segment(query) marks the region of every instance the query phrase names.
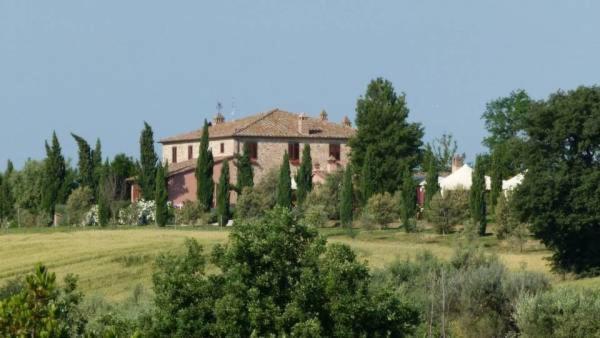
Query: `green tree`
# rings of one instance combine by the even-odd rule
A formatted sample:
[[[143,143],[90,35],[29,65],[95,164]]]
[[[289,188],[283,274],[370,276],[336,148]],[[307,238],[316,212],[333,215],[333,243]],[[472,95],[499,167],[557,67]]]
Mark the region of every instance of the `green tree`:
[[[168,198],[167,181],[166,174],[168,171],[168,166],[166,163],[165,166],[159,166],[156,171],[155,186],[155,194],[154,198],[156,206],[156,224],[163,227],[167,224],[169,216],[168,204]]]
[[[282,164],[280,168],[276,196],[276,203],[277,205],[288,209],[292,207],[292,199],[291,176],[289,158],[287,151],[284,154]]]
[[[401,188],[402,192],[402,204],[401,209],[403,225],[407,233],[408,232],[412,231],[412,226],[410,223],[410,218],[413,217],[416,211],[416,185],[413,179],[411,171],[406,165],[402,177],[402,184]]]
[[[110,163],[106,159],[106,163],[97,168],[97,172],[100,174],[99,179],[97,198],[98,204],[98,221],[99,225],[104,226],[108,225],[110,221],[111,211],[110,206],[113,196],[111,185],[112,185],[111,178]]]
[[[296,192],[297,202],[298,205],[302,205],[304,202],[307,196],[312,190],[312,166],[311,149],[309,144],[305,144],[303,150],[302,156],[302,160],[296,176],[297,188]]]
[[[367,203],[371,196],[380,190],[377,187],[376,169],[379,165],[375,157],[375,153],[372,147],[367,150],[367,151],[364,163],[363,164],[361,173],[360,177],[361,193],[363,205]]]
[[[5,173],[6,176],[10,176],[13,172],[14,170],[14,166],[13,162],[9,159],[8,158],[7,163]]]
[[[96,193],[99,194],[99,186],[101,178],[103,174],[103,170],[104,170],[102,161],[103,161],[102,155],[101,142],[99,138],[96,141],[95,147],[92,151],[92,159],[94,170],[94,177],[95,185],[97,188]]]
[[[38,264],[35,268],[34,273],[26,276],[22,290],[8,299],[0,300],[0,335],[6,337],[66,337],[83,335],[84,319],[78,312],[77,308],[83,296],[77,291],[77,278],[72,275],[65,276],[65,286],[61,288],[57,287],[55,274],[49,272],[44,265]]]
[[[221,177],[220,175],[219,184],[217,188],[217,212],[218,222],[220,226],[225,226],[229,220],[231,216],[230,207],[230,185],[229,164],[228,160],[224,160],[222,164]]]
[[[244,142],[242,155],[237,158],[237,164],[236,162],[237,170],[237,181],[236,190],[240,195],[245,187],[254,187],[253,176],[253,170],[249,152],[249,147],[247,142]]]
[[[0,223],[3,221],[12,219],[14,216],[14,206],[15,202],[12,193],[10,178],[6,173],[4,176],[0,175]]]
[[[341,190],[340,207],[340,219],[342,226],[348,227],[352,227],[353,213],[353,206],[354,192],[352,178],[352,168],[349,164],[344,171],[343,181]]]
[[[430,208],[426,212],[426,217],[434,226],[438,233],[442,234],[446,234],[452,231],[455,225],[459,224],[468,218],[469,212],[469,194],[464,190],[457,190],[453,191],[444,191],[443,196],[440,191],[433,197],[430,203]]]
[[[157,169],[160,164],[157,156],[155,152],[154,144],[153,131],[151,127],[148,123],[144,122],[144,128],[141,133],[140,140],[140,163],[138,175],[139,185],[140,185],[142,198],[146,200],[152,200],[154,197],[156,188],[155,186]]]
[[[482,162],[481,157],[479,154],[476,159],[475,167],[472,174],[472,185],[470,190],[469,205],[473,222],[477,225],[479,236],[485,236],[487,224],[486,213],[486,205],[485,194],[486,188],[485,177],[485,173],[482,167]]]
[[[111,172],[114,176],[115,182],[115,194],[114,198],[120,200],[129,200],[130,196],[130,190],[126,188],[128,188],[126,180],[136,175],[136,164],[132,158],[124,154],[116,154],[111,163]]]
[[[525,131],[528,136],[525,147],[528,156],[525,157],[527,170],[523,182],[517,189],[513,199],[521,221],[529,223],[534,236],[539,239],[554,253],[552,258],[555,269],[580,273],[592,270],[597,270],[600,266],[600,232],[598,228],[600,217],[598,210],[600,203],[600,87],[582,87],[566,92],[560,91],[551,95],[548,99],[534,103],[526,120]]]
[[[423,129],[419,123],[408,123],[409,110],[406,103],[405,95],[396,95],[392,83],[379,77],[369,84],[365,96],[358,98],[356,112],[356,124],[358,129],[355,136],[349,141],[352,163],[355,168],[363,168],[367,162],[369,147],[373,153],[372,157],[377,159],[377,165],[372,167],[372,172],[368,173],[374,179],[373,192],[379,193],[386,191],[392,193],[402,184],[402,168],[406,165],[413,169],[419,162],[421,153],[420,149],[422,145]],[[363,203],[371,196],[366,195]],[[361,176],[366,173],[362,171]]]
[[[214,183],[213,179],[214,161],[212,152],[209,148],[209,127],[207,122],[205,119],[202,133],[196,171],[198,201],[204,211],[209,211],[213,203]]]
[[[525,90],[517,90],[510,93],[509,97],[502,97],[492,101],[486,105],[486,110],[481,117],[485,122],[485,126],[490,135],[485,137],[483,143],[493,152],[497,145],[503,144],[508,141],[522,137],[529,109],[532,101]]]
[[[46,153],[46,158],[44,162],[44,182],[42,194],[42,208],[50,216],[54,215],[56,205],[64,203],[62,199],[61,192],[65,182],[66,172],[66,166],[64,158],[61,152],[61,147],[55,132],[52,133],[52,144],[50,147],[47,142],[45,143]]]
[[[436,162],[437,170],[440,171],[450,172],[452,167],[452,161],[454,156],[457,152],[458,147],[457,142],[452,134],[448,134],[444,133],[440,138],[436,138],[430,145],[428,143],[428,148],[432,153]]]
[[[10,177],[11,186],[16,206],[19,210],[24,209],[31,211],[33,213],[37,213],[41,208],[41,203],[43,187],[44,166],[43,162],[30,159],[26,161],[22,169],[13,173]]]
[[[79,179],[80,185],[88,187],[95,192],[97,188],[95,182],[95,173],[94,162],[92,158],[92,151],[87,141],[81,137],[72,133],[72,137],[74,138],[78,145],[78,154],[79,158],[78,165]]]
[[[440,189],[438,181],[438,167],[436,164],[436,160],[432,153],[428,151],[425,156],[426,160],[426,183],[425,190],[424,207],[428,208],[431,200],[433,197]]]

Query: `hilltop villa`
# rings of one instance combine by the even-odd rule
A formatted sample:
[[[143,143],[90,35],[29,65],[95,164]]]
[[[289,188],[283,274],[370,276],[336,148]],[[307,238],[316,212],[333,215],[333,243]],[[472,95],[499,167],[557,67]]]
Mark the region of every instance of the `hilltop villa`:
[[[293,177],[301,160],[301,155],[304,144],[310,144],[313,167],[313,182],[320,183],[327,174],[347,164],[349,154],[348,139],[356,133],[347,117],[340,124],[329,121],[326,111],[322,111],[318,117],[310,117],[303,113],[292,113],[277,109],[228,122],[221,113],[217,114],[209,126],[209,146],[215,160],[213,180],[218,183],[224,159],[229,159],[231,183],[236,184],[237,169],[233,162],[236,154],[241,154],[244,144],[248,144],[254,171],[254,182],[259,182],[269,170],[280,167],[285,150],[289,153]],[[169,200],[176,206],[180,206],[186,201],[196,201],[196,183],[195,172],[202,129],[161,139],[163,162],[169,163],[168,182]],[[232,203],[238,197],[232,192]]]

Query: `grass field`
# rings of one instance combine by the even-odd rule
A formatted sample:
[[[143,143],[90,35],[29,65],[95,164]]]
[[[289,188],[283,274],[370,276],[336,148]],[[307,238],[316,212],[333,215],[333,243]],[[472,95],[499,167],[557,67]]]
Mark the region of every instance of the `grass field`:
[[[185,237],[196,238],[205,248],[208,253],[214,244],[227,242],[228,230],[216,228],[180,228],[132,227],[123,229],[63,228],[11,230],[0,234],[0,285],[12,278],[28,273],[37,262],[43,262],[61,278],[68,273],[79,274],[81,290],[87,295],[99,294],[111,301],[119,301],[129,297],[139,284],[150,291],[154,258],[161,252],[169,251],[182,252]],[[428,250],[440,258],[449,259],[461,240],[459,235],[443,236],[431,233],[407,234],[400,230],[357,231],[353,237],[338,229],[323,229],[322,234],[328,237],[329,242],[345,243],[354,248],[362,259],[366,260],[372,268],[380,268],[397,259],[405,259],[413,257],[421,251]],[[481,244],[487,251],[496,253],[510,270],[524,269],[542,272],[548,275],[556,285],[600,288],[600,278],[574,280],[564,280],[559,276],[551,273],[547,258],[551,254],[535,241],[529,241],[522,253],[491,236],[480,239]]]

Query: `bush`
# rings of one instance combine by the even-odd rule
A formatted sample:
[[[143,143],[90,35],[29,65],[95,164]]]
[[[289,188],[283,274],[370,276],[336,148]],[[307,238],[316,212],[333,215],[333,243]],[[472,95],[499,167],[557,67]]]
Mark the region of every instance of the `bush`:
[[[141,200],[136,203],[132,204],[128,207],[120,210],[118,218],[118,223],[121,225],[144,225],[153,224],[155,221],[155,205],[154,201],[149,201]]]
[[[205,225],[200,223],[200,222],[204,213],[198,203],[189,201],[185,201],[181,207],[174,210],[175,224],[180,225]]]
[[[262,216],[274,206],[273,201],[269,196],[269,194],[265,195],[261,188],[244,187],[237,200],[235,207],[235,218],[239,220],[254,219]]]
[[[93,205],[88,211],[85,215],[84,214],[83,220],[81,225],[86,226],[95,226],[99,225],[99,209],[98,205]]]
[[[518,300],[514,318],[523,337],[598,337],[600,333],[600,292],[594,290],[582,289],[562,288],[557,290],[536,295],[525,295]]]
[[[381,227],[385,227],[394,220],[398,218],[398,206],[390,193],[386,192],[382,194],[376,194],[372,196],[368,201],[363,212],[363,213],[367,214],[366,219],[372,220],[373,222]]]
[[[327,226],[328,216],[323,205],[311,205],[306,208],[303,214],[303,221],[305,225],[317,228],[323,227]]]
[[[457,224],[459,224],[469,218],[469,198],[468,193],[464,190],[455,190],[453,191],[445,191],[444,194],[438,193],[434,195],[426,212],[427,219],[433,224],[437,232],[443,234],[451,232]]]
[[[266,207],[265,209],[268,210],[272,209],[276,203],[276,194],[278,182],[279,172],[279,168],[273,168],[267,172],[259,182],[252,188],[263,200],[263,202]]]
[[[337,170],[327,175],[323,184],[315,185],[309,194],[304,204],[307,206],[314,205],[318,205],[322,206],[330,220],[340,220],[339,208],[341,195],[340,196],[343,177],[343,170]]]
[[[94,196],[92,190],[87,187],[80,187],[72,191],[67,201],[66,208],[66,212],[68,220],[70,225],[80,225],[84,222],[84,217],[93,205]]]

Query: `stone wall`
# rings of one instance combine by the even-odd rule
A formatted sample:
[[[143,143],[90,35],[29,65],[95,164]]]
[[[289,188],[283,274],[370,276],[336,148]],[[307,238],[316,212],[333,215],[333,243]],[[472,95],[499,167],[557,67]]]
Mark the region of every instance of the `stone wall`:
[[[162,161],[164,162],[173,163],[172,154],[172,149],[174,146],[177,150],[177,162],[183,162],[188,160],[188,147],[192,145],[192,158],[194,159],[198,157],[200,144],[199,142],[187,142],[183,143],[169,144],[162,146]],[[209,141],[209,146],[213,151],[213,157],[231,156],[236,152],[235,146],[236,142],[232,139],[225,139],[223,140],[215,140]],[[224,147],[224,152],[221,152],[221,143]]]

